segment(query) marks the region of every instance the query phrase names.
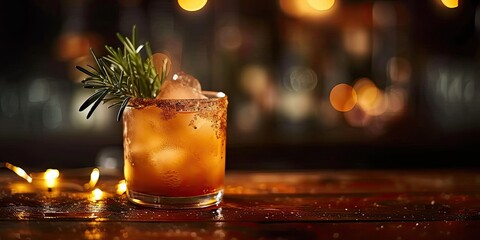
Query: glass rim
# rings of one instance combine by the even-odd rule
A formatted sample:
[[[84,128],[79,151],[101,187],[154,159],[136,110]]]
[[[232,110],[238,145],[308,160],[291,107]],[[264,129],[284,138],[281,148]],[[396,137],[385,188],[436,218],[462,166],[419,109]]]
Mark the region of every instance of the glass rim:
[[[225,109],[228,102],[228,98],[226,94],[222,92],[218,91],[202,91],[202,94],[206,96],[206,99],[170,99],[136,98],[131,98],[127,107],[136,108],[142,108],[152,106],[163,108],[174,108],[178,111],[182,109],[184,111],[187,109],[194,109],[210,107],[216,106],[222,108],[223,105]]]

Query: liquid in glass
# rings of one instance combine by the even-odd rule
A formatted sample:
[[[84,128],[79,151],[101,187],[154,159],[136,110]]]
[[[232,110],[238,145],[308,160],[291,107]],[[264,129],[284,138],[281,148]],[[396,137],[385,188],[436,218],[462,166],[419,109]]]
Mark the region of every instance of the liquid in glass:
[[[125,109],[123,120],[124,160],[125,158],[124,172],[127,188],[127,197],[131,202],[141,205],[162,208],[199,208],[217,205],[221,202],[223,195],[225,168],[227,99],[224,93],[204,91],[203,93],[208,99],[131,99],[130,106]]]

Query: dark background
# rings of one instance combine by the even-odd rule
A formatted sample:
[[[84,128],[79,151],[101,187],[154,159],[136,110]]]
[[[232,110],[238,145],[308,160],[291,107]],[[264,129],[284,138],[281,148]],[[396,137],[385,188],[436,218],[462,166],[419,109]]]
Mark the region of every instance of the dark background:
[[[322,168],[326,169],[375,168],[479,168],[478,154],[480,121],[480,6],[478,1],[460,1],[458,8],[449,9],[439,0],[409,1],[365,1],[337,0],[331,9],[324,11],[313,10],[306,0],[279,0],[257,1],[250,0],[208,1],[205,7],[196,12],[188,12],[179,7],[177,1],[131,0],[76,0],[54,1],[26,0],[3,2],[0,11],[2,26],[0,36],[0,162],[9,162],[28,168],[68,168],[101,165],[113,160],[120,168],[122,149],[121,125],[114,120],[116,111],[104,108],[97,110],[91,119],[85,120],[86,113],[78,112],[78,108],[91,92],[82,88],[79,82],[83,76],[75,69],[75,65],[85,65],[90,62],[89,47],[102,55],[104,45],[119,46],[115,33],[130,34],[132,25],[137,25],[141,41],[149,40],[154,50],[169,53],[180,68],[199,78],[204,89],[224,91],[229,97],[227,160],[229,169],[299,169]],[[365,110],[358,103],[351,111],[339,112],[332,107],[329,91],[340,82],[352,86],[362,78],[368,78],[381,92],[401,98],[391,98],[385,107],[373,113]],[[295,10],[296,3],[308,10]]]

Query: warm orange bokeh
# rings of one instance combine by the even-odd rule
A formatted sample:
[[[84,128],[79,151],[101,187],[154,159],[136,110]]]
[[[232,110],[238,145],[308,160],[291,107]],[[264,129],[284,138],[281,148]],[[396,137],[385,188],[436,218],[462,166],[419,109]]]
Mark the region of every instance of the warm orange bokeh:
[[[335,0],[279,0],[279,5],[283,12],[291,16],[301,18],[314,18],[322,16],[331,11],[335,3]]]
[[[201,9],[206,5],[207,1],[208,0],[178,0],[178,3],[181,8],[187,11],[197,11]]]
[[[379,91],[375,84],[370,79],[366,78],[362,78],[358,80],[357,80],[355,84],[354,85],[354,89],[358,96],[358,104],[362,110],[367,111],[367,112],[373,109],[375,106],[378,99]]]
[[[349,111],[356,105],[357,101],[357,95],[355,91],[350,85],[346,84],[338,84],[331,90],[330,95],[330,102],[334,109],[341,112],[345,112]]]
[[[460,1],[456,0],[441,0],[441,1],[445,7],[450,8],[454,8],[458,7],[458,2]]]
[[[308,4],[313,8],[317,10],[322,11],[327,10],[332,8],[335,3],[335,0],[307,0]]]

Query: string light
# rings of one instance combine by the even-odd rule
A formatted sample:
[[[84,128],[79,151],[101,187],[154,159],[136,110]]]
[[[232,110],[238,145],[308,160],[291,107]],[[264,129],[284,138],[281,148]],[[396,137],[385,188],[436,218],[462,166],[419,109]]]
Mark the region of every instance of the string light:
[[[0,168],[4,167],[12,171],[30,183],[32,183],[33,179],[40,180],[44,180],[46,186],[48,187],[49,191],[55,186],[60,175],[60,171],[57,169],[48,169],[44,172],[34,173],[28,174],[21,168],[7,162],[0,162]],[[93,189],[97,183],[100,176],[100,172],[98,168],[94,168],[90,175],[90,181],[84,185],[84,189]],[[92,201],[97,201],[103,199],[107,194],[99,188],[95,188],[95,189],[91,191],[89,199]],[[116,192],[120,195],[126,192],[126,180],[120,180],[117,185]],[[62,185],[71,187],[75,186],[75,189],[82,191],[82,186],[74,183],[65,183]],[[34,184],[35,185],[24,185],[27,186],[33,186],[36,190],[38,185]]]
[[[31,183],[32,181],[32,177],[28,174],[21,168],[13,165],[7,162],[8,163],[0,163],[0,166],[2,166],[6,168],[11,170],[19,176],[26,180],[27,182]]]
[[[98,181],[100,174],[100,172],[98,168],[94,168],[91,173],[90,175],[90,179],[89,183],[85,184],[85,189],[90,189],[94,188]]]
[[[98,188],[96,188],[96,189],[92,191],[92,197],[91,199],[95,201],[101,200],[104,194],[102,190]]]
[[[46,185],[49,189],[49,190],[54,187],[55,187],[56,183],[56,179],[58,178],[60,174],[59,170],[55,169],[47,169],[44,174],[44,177]]]

